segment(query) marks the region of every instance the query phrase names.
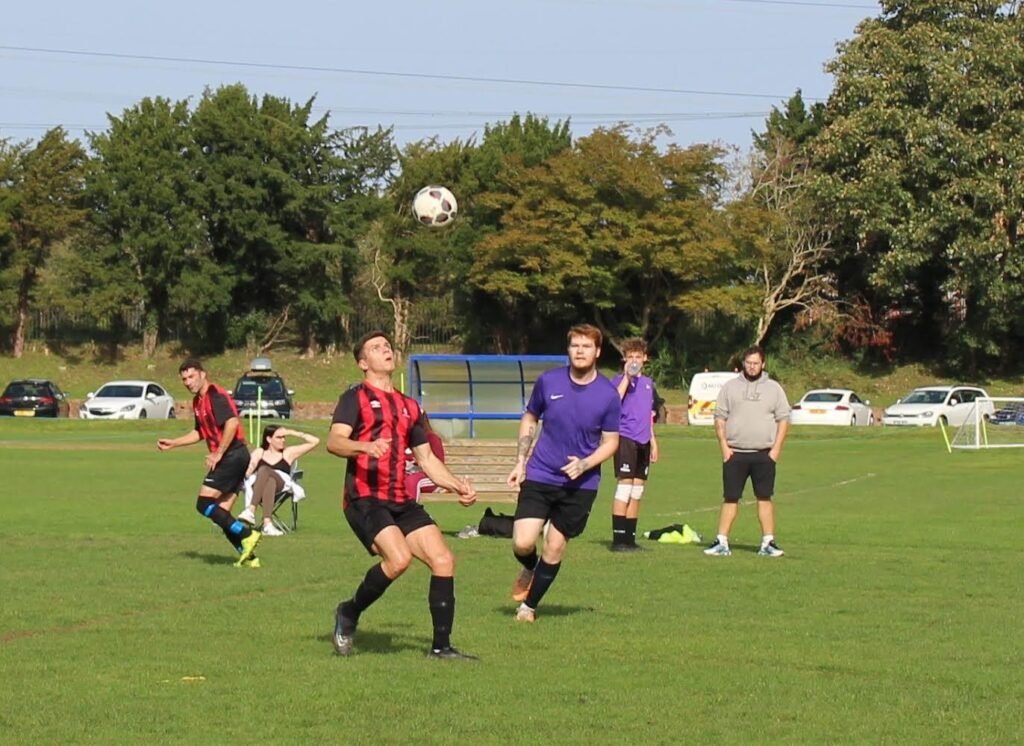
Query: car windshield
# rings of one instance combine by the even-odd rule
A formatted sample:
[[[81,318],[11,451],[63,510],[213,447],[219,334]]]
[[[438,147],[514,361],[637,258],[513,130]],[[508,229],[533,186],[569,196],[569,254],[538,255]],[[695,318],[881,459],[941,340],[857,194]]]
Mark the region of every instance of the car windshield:
[[[834,403],[842,401],[844,394],[832,392],[810,392],[804,396],[804,402]]]
[[[915,390],[900,403],[913,404],[940,404],[944,402],[948,394],[947,390]]]
[[[281,379],[270,379],[258,380],[246,379],[239,382],[235,392],[236,397],[241,398],[255,398],[257,395],[257,389],[262,387],[262,397],[284,395],[284,388]]]
[[[3,394],[6,397],[42,397],[49,396],[50,392],[45,385],[28,382],[12,383],[7,386]]]
[[[96,398],[141,398],[143,387],[139,385],[121,385],[105,385],[95,394]]]

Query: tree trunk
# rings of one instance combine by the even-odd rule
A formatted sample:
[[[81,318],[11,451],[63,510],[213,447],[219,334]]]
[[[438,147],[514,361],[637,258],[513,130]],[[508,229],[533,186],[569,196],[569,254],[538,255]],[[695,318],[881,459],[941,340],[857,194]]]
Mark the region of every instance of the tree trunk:
[[[22,357],[24,353],[28,321],[28,312],[27,301],[19,301],[16,326],[13,335],[13,357],[17,359]]]
[[[159,339],[159,320],[157,314],[154,310],[143,307],[143,351],[146,357],[152,357],[155,355]]]
[[[158,345],[159,335],[158,329],[147,326],[143,332],[143,348],[144,354],[148,357],[154,357]]]
[[[402,298],[397,291],[391,300],[393,311],[394,327],[393,334],[394,338],[395,356],[396,365],[401,365],[404,359],[404,355],[410,344],[409,318],[411,314],[411,304],[409,300]]]

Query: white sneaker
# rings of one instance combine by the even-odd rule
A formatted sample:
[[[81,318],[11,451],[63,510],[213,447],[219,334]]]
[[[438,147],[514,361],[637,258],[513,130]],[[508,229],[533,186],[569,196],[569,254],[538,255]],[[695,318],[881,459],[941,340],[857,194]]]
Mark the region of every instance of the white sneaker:
[[[536,611],[528,606],[523,602],[517,609],[514,618],[517,622],[533,623],[536,619]]]
[[[237,519],[250,524],[255,524],[255,517],[253,509],[250,507],[248,507],[241,512],[240,512]]]
[[[731,552],[730,547],[716,538],[716,540],[707,548],[703,550],[704,554],[708,556],[730,556]]]
[[[262,535],[266,537],[268,536],[273,537],[280,536],[284,536],[285,532],[282,531],[272,524],[265,524],[262,529]]]

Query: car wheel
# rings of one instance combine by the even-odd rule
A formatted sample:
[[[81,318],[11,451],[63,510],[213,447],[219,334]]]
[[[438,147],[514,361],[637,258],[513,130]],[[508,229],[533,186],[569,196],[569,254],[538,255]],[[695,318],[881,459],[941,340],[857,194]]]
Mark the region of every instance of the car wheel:
[[[176,407],[172,406],[168,408],[167,420],[168,419],[175,419],[176,417],[176,413],[175,408]]]
[[[948,426],[948,420],[946,416],[942,415],[938,418],[938,422],[943,426]]]
[[[141,419],[139,420],[146,419],[148,418],[147,412],[144,408],[139,412],[138,419]]]

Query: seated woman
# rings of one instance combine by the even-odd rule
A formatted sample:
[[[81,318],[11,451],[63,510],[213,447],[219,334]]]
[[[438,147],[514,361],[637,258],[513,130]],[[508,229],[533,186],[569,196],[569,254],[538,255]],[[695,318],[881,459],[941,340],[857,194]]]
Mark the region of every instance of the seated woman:
[[[238,516],[240,520],[255,524],[255,505],[260,505],[262,516],[262,535],[267,536],[280,536],[284,534],[272,522],[275,495],[286,486],[292,486],[291,477],[292,464],[301,456],[316,448],[321,440],[313,435],[270,424],[263,431],[261,447],[253,450],[247,472],[246,489],[247,497],[251,489],[252,500],[247,500],[247,506]],[[301,437],[304,443],[285,447],[287,436]]]
[[[407,448],[405,456],[406,475],[405,480],[405,490],[407,495],[417,499],[420,494],[435,492],[439,489],[420,469],[415,460],[411,450]],[[423,412],[423,419],[426,429],[429,444],[434,455],[443,462],[445,458],[443,441],[437,433],[433,430],[427,413]]]

